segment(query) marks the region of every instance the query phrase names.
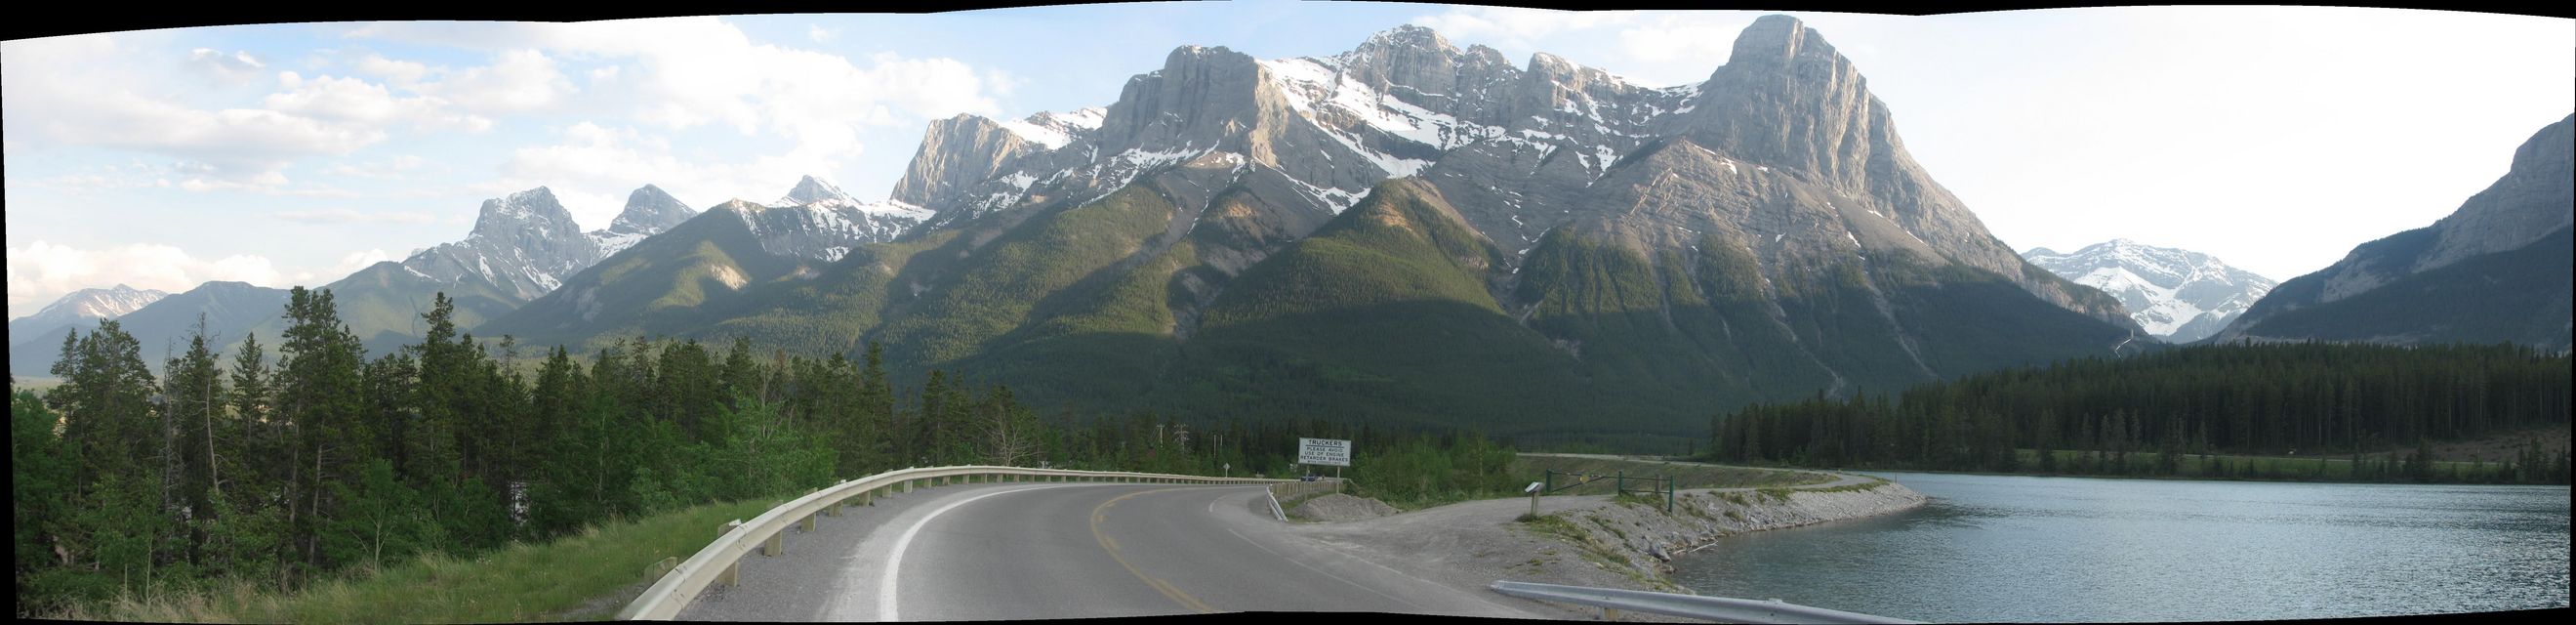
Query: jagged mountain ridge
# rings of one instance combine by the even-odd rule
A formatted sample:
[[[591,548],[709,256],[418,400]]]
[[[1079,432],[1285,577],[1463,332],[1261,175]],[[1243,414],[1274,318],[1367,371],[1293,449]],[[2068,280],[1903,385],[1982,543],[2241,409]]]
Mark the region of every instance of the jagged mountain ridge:
[[[480,329],[593,347],[621,336],[735,337],[811,353],[854,352],[877,340],[900,377],[938,367],[975,372],[1041,397],[1100,407],[1275,411],[1316,404],[1404,419],[1455,422],[1470,405],[1499,410],[1514,404],[1460,400],[1468,388],[1560,416],[1590,401],[1622,405],[1620,419],[1645,430],[1680,432],[1690,415],[1751,400],[1880,389],[2013,364],[2110,353],[2146,339],[2113,298],[2023,262],[1906,158],[1885,113],[1822,38],[1784,16],[1755,23],[1711,81],[1762,92],[1722,96],[1695,85],[1655,90],[1544,54],[1517,68],[1486,47],[1454,48],[1426,29],[1396,28],[1330,59],[1259,60],[1222,48],[1181,46],[1157,70],[1131,78],[1095,129],[1071,133],[1056,147],[971,115],[934,122],[895,196],[934,214],[890,244],[864,244],[830,265],[708,289],[701,270],[647,272],[606,262],[574,280],[600,287],[588,301],[661,301],[661,323],[590,315],[571,287]],[[1757,126],[1706,110],[1740,110],[1765,100],[1805,108],[1762,113],[1802,128],[1841,127],[1860,148],[1799,151],[1781,141],[1735,136]],[[1490,380],[1441,363],[1473,353],[1523,362]],[[639,257],[643,266],[717,266]],[[1323,330],[1380,326],[1383,335]]]
[[[742,204],[730,212],[745,223],[768,253],[828,262],[837,260],[859,244],[890,241],[930,216],[928,212],[898,199],[866,204],[855,200],[835,186],[809,175],[802,178],[783,198],[765,205]]]
[[[2571,231],[2576,231],[2576,113],[2540,129],[2517,149],[2506,173],[2435,224],[2361,244],[2344,258],[2322,270],[2285,281],[2210,339],[2218,342],[2324,340],[2408,345],[2447,342],[2512,342],[2565,352],[2570,346],[2570,312],[2576,289],[2570,286]]]
[[[2086,246],[2070,254],[2037,247],[2023,253],[2027,260],[2066,279],[2118,296],[2137,322],[2150,333],[2171,343],[2190,343],[2214,334],[2278,284],[2267,278],[2225,264],[2215,257],[2187,250],[2143,245],[2124,238]]]
[[[1905,155],[1884,105],[1868,94],[1856,68],[1795,19],[1777,15],[1755,22],[1738,41],[1734,58],[1707,82],[1654,90],[1541,52],[1519,69],[1483,45],[1460,50],[1427,28],[1405,26],[1375,35],[1350,52],[1327,58],[1256,60],[1225,49],[1186,46],[1174,51],[1163,69],[1133,78],[1098,132],[1057,149],[959,151],[956,141],[927,141],[899,189],[928,186],[916,174],[923,160],[1001,162],[988,179],[946,200],[924,197],[934,230],[1003,209],[1044,210],[1096,200],[1144,173],[1210,154],[1235,154],[1257,169],[1283,174],[1279,185],[1298,191],[1289,203],[1333,214],[1357,201],[1380,179],[1419,174],[1437,183],[1476,229],[1513,252],[1512,264],[1547,230],[1576,220],[1585,190],[1621,160],[1655,142],[1686,135],[1767,175],[1780,162],[1782,175],[1833,187],[1870,215],[1852,233],[1936,244],[1942,257],[2003,275],[2044,299],[2115,324],[2129,323],[2111,298],[2080,289],[2021,260]],[[1796,146],[1828,143],[1841,147],[1820,151]]]

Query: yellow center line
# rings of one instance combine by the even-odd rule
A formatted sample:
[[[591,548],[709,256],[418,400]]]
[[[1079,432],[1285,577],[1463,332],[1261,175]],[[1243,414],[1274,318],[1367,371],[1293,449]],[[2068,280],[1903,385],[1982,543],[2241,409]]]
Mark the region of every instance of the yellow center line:
[[[1110,556],[1129,572],[1181,606],[1202,613],[1215,613],[1214,609],[1170,584],[1148,575],[1122,557],[1115,542],[1100,530],[1105,517],[1103,513],[1106,509],[1125,499],[1145,494],[1185,489],[1158,489],[1127,494],[1110,500],[1095,508],[1091,517],[1091,530],[1098,542]]]

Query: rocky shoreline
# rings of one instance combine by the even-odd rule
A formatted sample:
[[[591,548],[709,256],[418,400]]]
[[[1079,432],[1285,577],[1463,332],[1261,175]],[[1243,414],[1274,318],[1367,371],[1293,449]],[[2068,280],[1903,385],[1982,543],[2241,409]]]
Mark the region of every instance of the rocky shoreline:
[[[1632,498],[1585,509],[1563,511],[1552,514],[1577,531],[1569,532],[1557,527],[1556,533],[1570,543],[1617,562],[1635,573],[1636,589],[1685,592],[1669,580],[1671,558],[1716,545],[1724,537],[1747,532],[1789,528],[1825,522],[1899,512],[1924,505],[1926,497],[1893,481],[1874,482],[1813,490],[1772,489],[1720,489],[1681,491],[1671,513],[1664,512],[1660,501]]]
[[[1670,580],[1670,558],[1715,544],[1726,536],[1897,512],[1924,505],[1926,497],[1894,482],[1841,474],[1836,482],[1794,488],[1682,490],[1671,514],[1665,512],[1662,499],[1620,498],[1605,495],[1545,497],[1536,517],[1527,517],[1531,502],[1521,498],[1471,501],[1362,520],[1290,523],[1284,530],[1329,548],[1466,591],[1491,594],[1487,586],[1498,580],[1688,593]],[[1497,599],[1571,618],[1598,618],[1599,610],[1492,595]],[[1624,616],[1630,620],[1666,620],[1643,614]]]

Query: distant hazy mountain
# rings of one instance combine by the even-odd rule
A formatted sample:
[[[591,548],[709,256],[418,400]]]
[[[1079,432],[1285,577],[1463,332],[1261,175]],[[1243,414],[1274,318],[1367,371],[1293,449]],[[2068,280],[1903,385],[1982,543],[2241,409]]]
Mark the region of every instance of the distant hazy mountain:
[[[280,314],[287,299],[288,290],[259,287],[240,282],[208,282],[186,292],[161,297],[142,307],[115,317],[127,332],[137,337],[145,362],[157,370],[167,350],[184,351],[184,343],[194,332],[200,313],[204,313],[208,333],[226,346],[238,341],[250,328]],[[47,376],[65,337],[75,327],[59,326],[39,333],[22,335],[13,327],[10,336],[10,371],[17,376]],[[262,343],[275,345],[276,334],[262,332]],[[94,320],[76,328],[84,333],[95,329]]]
[[[2570,348],[2572,264],[2576,264],[2576,181],[2576,114],[2541,129],[2517,150],[2506,174],[2435,224],[2363,244],[2326,269],[2286,281],[2213,338],[2217,340],[2325,340],[2396,344],[2514,342],[2562,352]]]
[[[2117,297],[2138,324],[2151,334],[2172,343],[2191,343],[2217,332],[2276,285],[2275,281],[2229,266],[2212,256],[2187,250],[2144,245],[2125,239],[2112,239],[2065,255],[2043,247],[2023,252],[2028,261],[2076,283],[2093,287]]]
[[[71,292],[33,314],[9,321],[7,330],[13,342],[68,326],[91,327],[100,319],[114,318],[141,308],[168,295],[163,291],[133,289],[123,283],[110,288],[89,288]]]
[[[465,239],[424,249],[399,262],[383,261],[319,288],[332,291],[340,316],[375,354],[416,339],[421,334],[420,315],[428,311],[437,294],[444,293],[456,302],[455,320],[464,329],[514,309],[557,288],[565,278],[599,261],[607,252],[628,247],[691,217],[696,213],[656,187],[648,185],[632,192],[625,207],[607,228],[585,233],[546,186],[484,201],[474,226]],[[256,329],[265,336],[283,331],[283,317],[273,317]]]

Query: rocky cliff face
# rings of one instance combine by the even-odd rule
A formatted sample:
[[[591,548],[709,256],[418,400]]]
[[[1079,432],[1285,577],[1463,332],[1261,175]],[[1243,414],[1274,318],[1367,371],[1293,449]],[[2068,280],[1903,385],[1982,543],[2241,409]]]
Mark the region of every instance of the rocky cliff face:
[[[1636,189],[1595,189],[1618,165],[1682,139],[1730,176],[1770,177],[1772,188],[1800,187],[1797,197],[1766,195],[1827,214],[1798,223],[1831,225],[1830,231],[1778,230],[1787,220],[1756,229],[1774,238],[1744,245],[1766,260],[1869,248],[1910,250],[1930,262],[1974,267],[2003,277],[2045,301],[2119,326],[2135,328],[2118,301],[2029,265],[1984,229],[1980,221],[1906,155],[1885,105],[1869,95],[1859,71],[1816,32],[1785,16],[1768,16],[1743,31],[1730,61],[1702,84],[1650,89],[1543,52],[1516,68],[1489,47],[1458,48],[1427,28],[1405,26],[1377,34],[1350,51],[1333,57],[1257,60],[1221,47],[1184,46],[1170,54],[1163,69],[1131,79],[1097,131],[1043,152],[954,148],[964,135],[990,136],[999,124],[971,117],[936,123],[913,168],[949,176],[970,170],[945,161],[962,152],[1002,165],[981,183],[954,183],[970,190],[942,198],[921,193],[937,175],[908,176],[897,192],[936,213],[929,228],[949,228],[995,212],[1050,210],[1092,201],[1144,176],[1218,154],[1245,164],[1229,182],[1290,190],[1264,195],[1261,211],[1312,224],[1357,202],[1380,179],[1418,175],[1432,182],[1477,232],[1514,254],[1503,262],[1516,265],[1551,229],[1635,212]],[[1640,251],[1692,239],[1685,234],[1626,241]],[[1716,222],[1702,219],[1692,229],[1704,232]]]
[[[958,202],[966,187],[993,177],[1004,165],[1028,153],[1045,149],[1004,128],[1000,123],[980,116],[962,114],[955,117],[931,122],[923,141],[892,193],[892,200],[920,206],[945,206]]]
[[[2353,267],[2344,271],[2330,271],[2320,301],[2331,302],[2364,292],[2397,275],[2419,273],[2448,265],[2469,257],[2521,248],[2571,224],[2571,207],[2576,207],[2576,187],[2568,179],[2576,136],[2576,115],[2545,127],[2517,149],[2508,172],[2489,187],[2468,199],[2455,212],[2431,225],[2430,246],[2412,259],[2347,257]],[[2361,270],[2363,264],[2385,269]]]
[[[2121,238],[2085,247],[2073,253],[2059,253],[2046,248],[2035,248],[2023,254],[2028,261],[2065,279],[2109,293],[2120,300],[2136,322],[2153,335],[2172,343],[2189,343],[2213,335],[2276,286],[2275,281],[2225,264],[2215,257],[2187,250],[2149,246]]]
[[[472,277],[501,288],[521,301],[535,299],[559,285],[561,279],[600,259],[599,243],[584,234],[548,188],[540,187],[483,202],[474,227],[465,240],[440,245],[417,253],[402,262],[403,267],[435,281],[453,283]]]

